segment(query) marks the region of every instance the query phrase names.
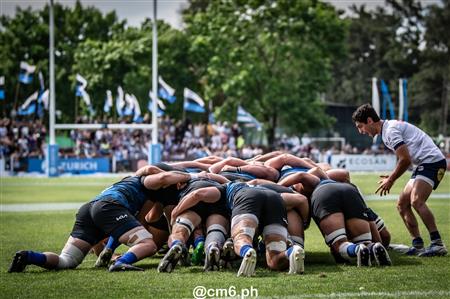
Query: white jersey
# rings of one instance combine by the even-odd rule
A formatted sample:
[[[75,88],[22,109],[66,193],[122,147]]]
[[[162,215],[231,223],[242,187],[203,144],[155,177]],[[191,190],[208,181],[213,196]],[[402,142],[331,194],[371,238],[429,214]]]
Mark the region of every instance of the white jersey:
[[[404,121],[392,120],[385,120],[383,121],[381,137],[383,142],[390,150],[395,151],[401,144],[406,144],[413,163],[417,165],[424,163],[433,163],[445,159],[444,155],[427,134],[417,127]]]

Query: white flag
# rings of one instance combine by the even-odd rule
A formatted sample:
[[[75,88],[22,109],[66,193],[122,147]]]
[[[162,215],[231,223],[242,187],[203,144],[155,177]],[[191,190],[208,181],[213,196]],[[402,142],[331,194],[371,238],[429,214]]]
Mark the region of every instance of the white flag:
[[[372,80],[372,106],[377,113],[379,116],[380,114],[380,101],[378,89],[377,84],[377,78],[373,77]]]

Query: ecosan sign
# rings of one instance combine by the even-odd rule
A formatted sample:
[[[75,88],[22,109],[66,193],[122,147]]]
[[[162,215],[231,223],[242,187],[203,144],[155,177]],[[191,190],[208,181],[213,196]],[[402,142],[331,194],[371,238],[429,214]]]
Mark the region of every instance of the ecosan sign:
[[[109,158],[76,159],[74,158],[70,158],[68,159],[59,159],[59,163],[58,167],[63,173],[82,174],[86,174],[100,172],[110,172]],[[45,160],[33,158],[28,159],[28,172],[45,172]]]
[[[334,168],[344,168],[350,171],[389,171],[394,169],[396,164],[396,155],[333,155],[331,158],[331,166]]]

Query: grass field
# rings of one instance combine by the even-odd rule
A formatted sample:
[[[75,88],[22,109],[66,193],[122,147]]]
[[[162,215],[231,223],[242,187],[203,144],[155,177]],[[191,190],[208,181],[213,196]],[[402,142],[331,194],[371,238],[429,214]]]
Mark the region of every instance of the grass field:
[[[202,286],[210,290],[207,297],[221,297],[239,295],[252,287],[260,297],[336,298],[381,297],[450,298],[450,256],[439,258],[428,258],[408,257],[392,252],[394,266],[389,268],[359,268],[335,264],[317,228],[313,223],[306,233],[306,274],[293,276],[258,267],[256,277],[249,278],[236,278],[236,270],[204,273],[201,267],[177,268],[173,274],[160,274],[155,271],[161,255],[140,261],[137,265],[145,268],[146,272],[109,273],[105,270],[92,268],[96,257],[90,254],[76,270],[48,271],[30,265],[25,272],[10,274],[6,272],[14,252],[21,249],[59,252],[64,244],[72,227],[76,211],[6,212],[2,210],[0,217],[0,298],[193,298],[193,291],[196,286]],[[67,202],[86,202],[118,178],[79,177],[50,179],[38,178],[1,178],[0,204]],[[410,240],[396,210],[394,200],[372,200],[367,203],[384,218],[392,235],[392,243],[409,244]],[[450,246],[450,197],[443,199],[430,199],[429,204],[435,214],[444,241]],[[351,177],[367,196],[376,190],[378,175],[356,174]],[[450,178],[447,174],[436,193],[450,194]],[[406,174],[396,184],[391,193],[398,194],[403,184],[408,178]],[[428,242],[425,228],[421,225],[424,238]],[[122,252],[126,250],[122,245],[117,251]]]

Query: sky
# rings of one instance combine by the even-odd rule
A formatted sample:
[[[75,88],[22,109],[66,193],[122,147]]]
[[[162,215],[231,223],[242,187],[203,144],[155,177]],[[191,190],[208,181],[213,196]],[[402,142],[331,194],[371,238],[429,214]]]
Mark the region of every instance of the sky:
[[[153,17],[153,0],[80,0],[84,6],[94,6],[104,13],[115,10],[120,20],[126,19],[128,24],[132,26],[139,26],[144,19]],[[182,28],[181,10],[188,5],[188,0],[158,0],[157,18],[162,19],[176,28]],[[41,9],[50,0],[0,0],[0,15],[14,15],[17,6],[24,8],[29,6],[35,9]],[[331,3],[340,9],[345,9],[353,4],[365,4],[367,8],[373,8],[377,6],[384,6],[385,0],[367,0],[363,1],[345,0],[324,0]],[[76,0],[53,0],[56,2],[69,6],[73,6]],[[422,0],[423,5],[433,4],[437,4],[441,2],[440,0]]]

